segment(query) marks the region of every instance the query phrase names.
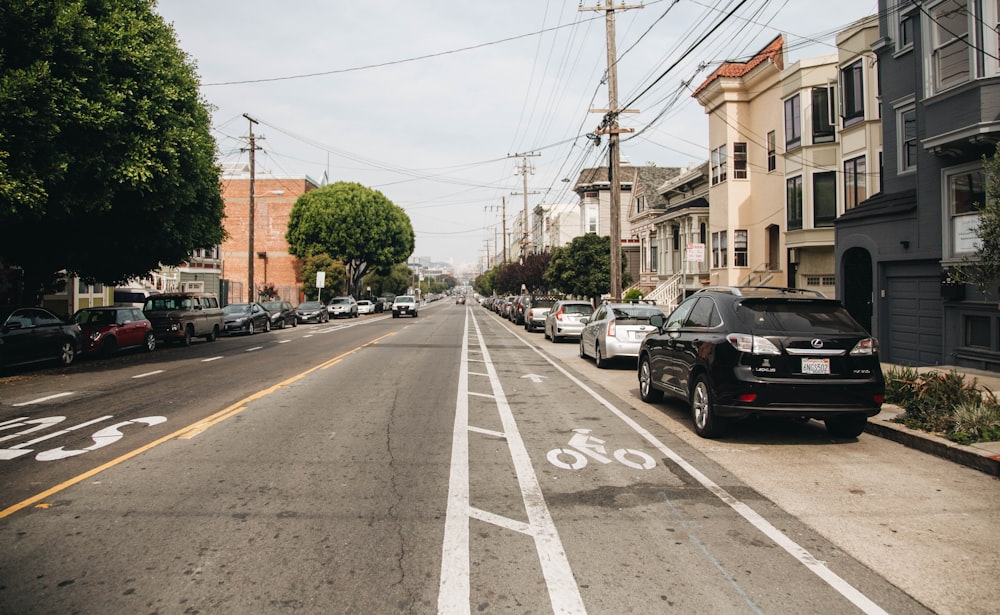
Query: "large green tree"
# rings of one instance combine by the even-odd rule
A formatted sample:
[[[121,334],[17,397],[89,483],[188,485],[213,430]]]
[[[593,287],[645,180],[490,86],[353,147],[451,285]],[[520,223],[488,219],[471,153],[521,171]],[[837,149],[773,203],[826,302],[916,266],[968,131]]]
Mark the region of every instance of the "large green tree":
[[[602,295],[610,292],[610,238],[590,233],[574,238],[569,245],[554,248],[549,262],[549,267],[545,275],[545,280],[552,288],[574,296],[593,298],[596,302]],[[622,260],[623,280],[627,265],[624,254]]]
[[[343,295],[346,287],[346,268],[342,262],[334,259],[326,254],[315,254],[305,258],[301,270],[303,282],[302,291],[305,296],[306,300],[319,300],[327,302],[334,297]],[[325,273],[323,289],[316,289],[317,274],[320,270]]]
[[[369,274],[365,279],[364,283],[366,288],[370,286],[372,290],[372,295],[376,297],[386,294],[400,295],[406,293],[413,279],[412,272],[406,263],[397,263],[390,268],[385,272],[377,270]]]
[[[325,253],[342,260],[347,268],[349,283],[348,292],[357,296],[363,276],[372,269],[383,269],[405,261],[413,251],[415,243],[414,233],[408,215],[379,191],[351,182],[338,182],[306,193],[299,197],[291,210],[286,236],[291,254],[304,258],[310,254]]]
[[[213,247],[223,240],[223,204],[207,107],[201,99],[194,65],[178,46],[173,30],[153,10],[154,0],[6,0],[0,4],[0,264],[22,269],[23,301],[34,304],[55,283],[61,270],[108,284],[147,274],[161,264],[176,265],[186,260],[194,249]]]

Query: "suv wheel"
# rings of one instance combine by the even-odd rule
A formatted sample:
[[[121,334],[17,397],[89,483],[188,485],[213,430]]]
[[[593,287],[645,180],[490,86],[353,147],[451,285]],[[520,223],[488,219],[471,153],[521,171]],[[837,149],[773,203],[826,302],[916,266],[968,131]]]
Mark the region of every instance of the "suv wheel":
[[[661,401],[663,397],[663,392],[653,387],[652,382],[650,360],[648,355],[644,355],[640,360],[638,371],[640,397],[644,402],[653,403]]]
[[[713,393],[705,375],[698,375],[691,393],[690,402],[695,431],[700,436],[706,438],[714,438],[722,435],[725,429],[725,420],[717,416],[714,411]]]
[[[827,431],[831,436],[841,438],[857,438],[864,430],[867,423],[867,417],[860,414],[846,414],[826,419],[825,423]]]
[[[601,350],[600,344],[599,342],[595,344],[595,366],[601,369],[607,368],[609,364],[608,359],[604,357]]]
[[[69,366],[73,361],[75,357],[75,346],[73,340],[67,339],[61,343],[58,358],[59,363],[63,366]]]

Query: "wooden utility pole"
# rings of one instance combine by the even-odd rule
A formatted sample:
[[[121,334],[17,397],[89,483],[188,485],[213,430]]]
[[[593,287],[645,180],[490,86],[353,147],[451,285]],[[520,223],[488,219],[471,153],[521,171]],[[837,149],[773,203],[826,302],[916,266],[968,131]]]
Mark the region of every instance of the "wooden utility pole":
[[[505,195],[502,198],[502,233],[503,247],[502,251],[503,257],[502,263],[506,265],[508,256],[507,253],[507,238],[506,215],[506,204]]]
[[[259,122],[244,112],[243,116],[250,122],[249,137],[249,148],[243,148],[243,152],[249,150],[250,172],[249,195],[248,238],[248,302],[253,302],[255,298],[254,269],[255,256],[254,247],[255,209],[255,151],[259,149],[256,145],[255,136],[253,132],[253,126]]]
[[[526,257],[531,246],[528,201],[528,194],[540,194],[537,192],[528,192],[528,175],[534,173],[534,168],[527,163],[527,158],[540,156],[542,154],[536,153],[515,154],[510,157],[516,157],[521,159],[519,169],[523,177],[523,192],[524,198],[523,221],[522,254],[522,258]],[[520,194],[515,192],[512,195]]]
[[[609,134],[609,171],[610,193],[610,277],[611,283],[610,294],[612,299],[620,299],[622,294],[621,253],[621,194],[620,171],[620,132],[633,132],[633,129],[619,129],[618,116],[622,111],[618,109],[617,76],[617,60],[615,34],[615,11],[637,8],[643,8],[643,5],[629,5],[621,4],[616,7],[613,0],[605,0],[605,6],[589,8],[580,6],[580,10],[605,11],[606,19],[607,63],[607,75],[609,103],[604,122],[594,133],[599,134]]]

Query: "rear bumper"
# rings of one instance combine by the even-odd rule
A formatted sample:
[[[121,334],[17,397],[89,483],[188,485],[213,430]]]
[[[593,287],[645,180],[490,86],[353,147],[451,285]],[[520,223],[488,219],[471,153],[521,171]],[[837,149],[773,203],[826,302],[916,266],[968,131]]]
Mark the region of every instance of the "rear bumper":
[[[880,379],[831,379],[827,381],[795,379],[762,379],[752,374],[749,369],[735,369],[735,378],[726,383],[716,380],[714,408],[720,416],[733,417],[742,417],[754,415],[769,416],[802,416],[820,419],[846,414],[862,414],[869,417],[877,415],[881,410],[881,400],[884,395],[884,382]],[[740,399],[753,394],[753,400]]]

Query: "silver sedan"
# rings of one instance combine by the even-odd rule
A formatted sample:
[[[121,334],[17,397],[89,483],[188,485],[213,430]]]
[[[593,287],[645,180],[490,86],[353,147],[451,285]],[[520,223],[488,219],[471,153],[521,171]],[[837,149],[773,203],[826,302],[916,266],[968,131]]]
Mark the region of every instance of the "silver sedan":
[[[636,358],[642,341],[648,335],[658,329],[649,323],[649,317],[655,314],[665,315],[659,308],[651,304],[625,303],[604,303],[596,310],[591,318],[585,320],[585,325],[581,334],[579,351],[582,358],[593,357],[598,368],[607,367],[610,360],[621,357]]]

